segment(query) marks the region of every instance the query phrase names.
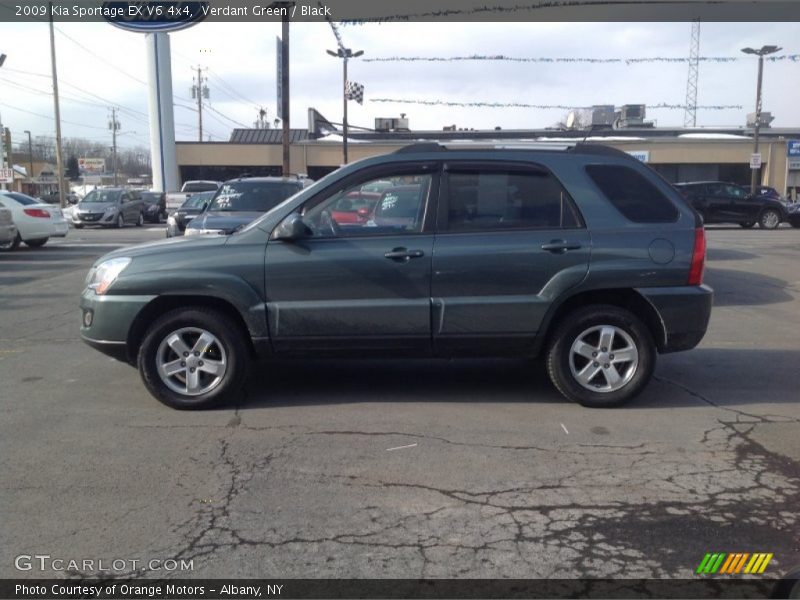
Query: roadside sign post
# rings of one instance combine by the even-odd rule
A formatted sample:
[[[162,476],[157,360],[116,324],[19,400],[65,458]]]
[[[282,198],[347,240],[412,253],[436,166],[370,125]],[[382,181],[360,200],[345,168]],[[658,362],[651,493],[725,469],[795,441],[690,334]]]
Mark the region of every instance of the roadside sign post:
[[[761,168],[762,161],[760,153],[752,153],[750,159],[750,167],[753,171]]]

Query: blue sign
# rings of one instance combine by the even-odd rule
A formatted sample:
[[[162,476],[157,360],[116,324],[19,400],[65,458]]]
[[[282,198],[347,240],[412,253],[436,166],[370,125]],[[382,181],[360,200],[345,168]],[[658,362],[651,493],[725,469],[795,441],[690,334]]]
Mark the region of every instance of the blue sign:
[[[787,140],[787,156],[792,157],[800,157],[800,140]]]
[[[202,20],[211,12],[209,2],[140,1],[138,2],[104,2],[102,6],[107,21],[116,26],[126,30],[142,33],[169,32],[175,31],[189,27]]]

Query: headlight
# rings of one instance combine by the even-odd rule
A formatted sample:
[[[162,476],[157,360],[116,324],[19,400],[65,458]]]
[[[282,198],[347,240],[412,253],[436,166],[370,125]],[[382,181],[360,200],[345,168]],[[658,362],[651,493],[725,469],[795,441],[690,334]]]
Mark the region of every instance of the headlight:
[[[195,228],[187,227],[185,231],[185,235],[189,236],[196,235],[217,234],[221,234],[225,230],[219,229],[207,229]]]
[[[117,212],[117,208],[115,207],[108,207],[104,212],[104,217],[107,216],[109,216],[114,214]]]
[[[98,295],[103,295],[117,278],[122,271],[130,264],[132,258],[124,257],[120,257],[107,260],[103,262],[95,268],[92,269],[87,277],[87,287],[93,290]]]

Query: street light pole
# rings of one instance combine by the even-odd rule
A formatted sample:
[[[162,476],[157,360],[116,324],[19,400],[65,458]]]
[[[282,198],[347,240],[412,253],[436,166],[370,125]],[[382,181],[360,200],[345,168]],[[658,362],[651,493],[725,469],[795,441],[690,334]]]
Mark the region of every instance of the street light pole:
[[[747,48],[740,50],[744,53],[758,55],[758,68],[756,98],[754,133],[754,147],[753,154],[758,154],[759,150],[759,146],[762,106],[762,85],[764,56],[778,52],[782,48],[772,45],[766,45],[759,49]],[[751,168],[751,194],[756,195],[758,169]]]
[[[348,69],[347,68],[349,59],[361,56],[365,53],[361,51],[354,52],[350,49],[341,47],[335,52],[327,49],[327,53],[332,56],[338,57],[343,59],[343,81],[342,85],[343,101],[343,164],[348,164],[348,113],[347,82]]]

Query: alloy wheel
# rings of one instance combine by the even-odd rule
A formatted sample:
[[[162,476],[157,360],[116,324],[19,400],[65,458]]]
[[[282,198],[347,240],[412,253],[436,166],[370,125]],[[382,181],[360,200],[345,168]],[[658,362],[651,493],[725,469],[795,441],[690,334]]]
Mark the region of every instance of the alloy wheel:
[[[598,325],[585,330],[577,336],[570,349],[569,358],[569,366],[574,379],[584,388],[594,392],[613,392],[622,388],[633,378],[639,364],[639,353],[631,336],[621,328],[611,325]]]
[[[218,338],[208,331],[197,327],[185,327],[168,334],[159,345],[156,356],[156,365],[159,376],[165,385],[176,393],[191,396],[198,396],[206,393],[218,386],[225,376],[228,366],[226,352]]]

